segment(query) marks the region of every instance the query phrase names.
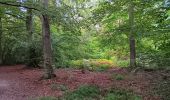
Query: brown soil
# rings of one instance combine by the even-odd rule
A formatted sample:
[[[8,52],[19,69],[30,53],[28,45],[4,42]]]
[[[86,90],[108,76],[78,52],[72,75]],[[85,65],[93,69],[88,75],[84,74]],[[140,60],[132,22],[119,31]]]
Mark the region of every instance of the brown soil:
[[[26,69],[24,65],[18,65],[14,66],[1,66],[0,69],[0,100],[28,100],[32,98],[40,97],[45,96],[61,96],[65,92],[58,88],[53,87],[56,85],[62,85],[66,86],[69,90],[73,90],[77,88],[81,85],[88,84],[97,85],[102,88],[104,89],[108,89],[112,87],[125,89],[132,90],[137,94],[141,95],[142,96],[144,100],[160,100],[160,98],[154,95],[152,95],[153,93],[152,92],[153,80],[157,80],[160,78],[159,77],[158,73],[148,72],[141,71],[134,75],[129,74],[125,69],[115,68],[111,69],[106,72],[94,72],[86,71],[84,75],[81,71],[82,70],[68,69],[58,69],[55,71],[56,77],[50,80],[39,80],[43,73],[43,69]],[[122,80],[116,80],[113,76],[113,74],[120,74],[122,75],[126,78]]]

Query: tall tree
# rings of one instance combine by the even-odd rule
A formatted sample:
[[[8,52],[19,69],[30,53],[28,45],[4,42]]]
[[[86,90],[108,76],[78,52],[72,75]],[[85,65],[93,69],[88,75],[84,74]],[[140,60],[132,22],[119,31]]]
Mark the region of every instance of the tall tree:
[[[37,58],[37,53],[33,43],[33,10],[31,9],[27,9],[26,24],[26,28],[28,35],[28,52],[27,57],[28,55],[27,60],[27,66],[30,67],[39,67],[38,64],[39,60]]]
[[[32,52],[33,52],[32,48],[33,50],[32,45],[32,41],[33,27],[33,22],[32,9],[27,9],[26,22],[26,29],[28,33],[28,45],[29,43],[28,47],[29,45],[28,50],[28,55],[27,66],[34,66],[33,56],[32,58],[33,55]]]
[[[132,0],[130,0],[129,5],[129,24],[130,30],[129,35],[130,49],[130,66],[132,67],[136,67],[136,51],[135,42],[135,38],[134,27],[135,29],[134,24],[134,4]]]
[[[42,16],[41,18],[42,22],[42,26],[43,40],[43,49],[44,65],[45,72],[44,74],[44,78],[47,79],[54,77],[54,74],[52,64],[52,55],[51,40],[50,30],[49,19],[47,13],[47,12],[43,13],[42,12]],[[42,3],[45,10],[49,9],[48,8],[48,0],[42,0]]]
[[[3,60],[2,55],[3,54],[2,51],[3,51],[2,48],[2,37],[3,33],[2,20],[3,14],[3,10],[4,9],[0,8],[0,65],[3,64]]]
[[[2,63],[2,31],[3,33],[2,28],[2,18],[0,14],[0,66]]]

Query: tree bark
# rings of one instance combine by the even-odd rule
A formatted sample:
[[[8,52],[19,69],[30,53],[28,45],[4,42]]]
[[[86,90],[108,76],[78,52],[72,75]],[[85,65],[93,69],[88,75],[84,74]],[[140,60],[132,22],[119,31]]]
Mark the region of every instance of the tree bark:
[[[3,32],[2,27],[2,19],[0,15],[0,66],[2,63],[2,36]]]
[[[28,33],[28,55],[27,59],[28,57],[27,62],[27,66],[31,67],[30,66],[32,67],[33,65],[32,57],[33,59],[32,54],[32,41],[33,27],[33,21],[32,10],[31,9],[27,9],[26,23],[26,29]]]
[[[48,15],[43,13],[42,16],[42,25],[43,41],[43,49],[44,65],[44,71],[45,69],[44,77],[45,79],[49,79],[55,76],[53,71],[52,62],[52,52],[51,43],[50,28]],[[43,2],[42,2],[45,9],[49,8],[48,7],[48,0],[43,0]]]
[[[26,26],[28,34],[28,37],[29,41],[32,41],[33,27],[33,20],[32,9],[27,9],[27,13],[26,22]]]
[[[135,38],[134,27],[135,29],[134,24],[134,5],[132,0],[130,0],[129,9],[129,20],[130,32],[129,36],[130,48],[130,67],[136,67],[136,53],[135,42]]]
[[[28,54],[27,61],[27,66],[30,67],[39,67],[38,64],[38,59],[37,61],[36,57],[37,59],[36,54],[37,56],[35,48],[33,45],[33,36],[32,38],[33,34],[33,16],[32,9],[27,9],[26,24],[26,29],[28,33],[28,51],[27,56]]]

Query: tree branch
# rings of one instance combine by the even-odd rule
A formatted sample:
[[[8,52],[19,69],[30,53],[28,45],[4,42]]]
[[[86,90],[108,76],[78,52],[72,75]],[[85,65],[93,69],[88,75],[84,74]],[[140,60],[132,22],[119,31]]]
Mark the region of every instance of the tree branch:
[[[18,7],[23,7],[28,9],[32,9],[34,10],[41,11],[39,9],[32,7],[27,6],[22,4],[23,3],[16,3],[18,4],[4,2],[0,1],[0,5],[5,5]]]

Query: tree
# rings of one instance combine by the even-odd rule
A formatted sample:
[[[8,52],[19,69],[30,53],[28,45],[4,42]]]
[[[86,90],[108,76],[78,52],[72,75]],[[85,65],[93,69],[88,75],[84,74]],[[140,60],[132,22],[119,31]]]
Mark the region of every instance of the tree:
[[[102,3],[98,4],[100,5],[98,9],[97,8],[94,14],[96,18],[97,17],[98,17],[99,23],[102,23],[105,31],[105,34],[104,34],[106,38],[104,38],[115,42],[112,43],[114,43],[118,41],[117,38],[121,38],[119,37],[124,34],[128,37],[129,41],[129,48],[130,58],[129,56],[130,61],[130,65],[131,67],[135,67],[136,65],[136,55],[135,38],[135,27],[134,23],[136,18],[135,18],[134,14],[135,10],[134,12],[135,5],[133,0],[121,0],[117,1],[106,1]],[[118,47],[122,47],[119,45],[123,43],[124,48],[126,46],[123,41],[126,39],[122,39],[121,43],[119,43]],[[104,14],[100,14],[101,11]],[[112,45],[115,46],[116,46],[116,44]],[[113,48],[115,48],[114,46]]]
[[[0,65],[3,64],[3,58],[2,57],[3,55],[2,50],[3,52],[2,47],[2,43],[3,29],[2,22],[3,14],[3,10],[5,9],[0,8]]]
[[[0,66],[2,63],[2,31],[3,33],[2,26],[2,18],[0,14]]]
[[[46,13],[42,13],[42,17],[41,18],[42,22],[42,26],[43,42],[43,49],[44,65],[45,72],[44,74],[44,78],[47,79],[54,77],[53,67],[52,66],[52,55],[51,40],[50,30],[49,19],[47,13],[46,11]],[[44,9],[48,9],[48,0],[42,0],[42,1],[44,8]]]
[[[26,22],[26,29],[28,33],[28,55],[27,66],[31,66],[36,67],[37,65],[36,63],[35,65],[34,54],[35,56],[34,52],[34,48],[32,46],[32,42],[33,28],[33,20],[32,9],[27,9]]]
[[[130,49],[130,67],[136,67],[136,54],[135,39],[134,29],[135,31],[134,27],[135,29],[134,24],[134,5],[132,0],[130,0],[129,5],[129,24],[130,30],[129,35]]]
[[[111,48],[115,50],[121,48],[130,56],[129,58],[130,62],[129,62],[131,67],[135,67],[136,65],[136,56],[138,59],[140,55],[141,56],[142,52],[147,52],[147,51],[143,49],[149,49],[147,48],[142,48],[141,43],[146,38],[152,40],[149,42],[156,40],[157,42],[156,38],[153,39],[148,37],[159,37],[160,35],[165,33],[165,31],[160,32],[162,31],[160,30],[164,30],[168,27],[167,23],[169,18],[167,17],[168,15],[168,7],[166,11],[163,6],[163,1],[159,0],[155,1],[153,0],[145,1],[147,0],[140,1],[142,0],[115,0],[113,1],[103,0],[103,2],[100,2],[98,7],[94,8],[92,19],[94,20],[95,24],[99,24],[101,28],[100,34],[99,38],[101,39],[101,44],[104,44],[101,46],[106,46]],[[128,46],[127,48],[127,44],[128,42]],[[129,42],[126,41],[128,40]]]

